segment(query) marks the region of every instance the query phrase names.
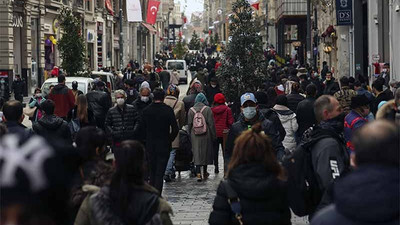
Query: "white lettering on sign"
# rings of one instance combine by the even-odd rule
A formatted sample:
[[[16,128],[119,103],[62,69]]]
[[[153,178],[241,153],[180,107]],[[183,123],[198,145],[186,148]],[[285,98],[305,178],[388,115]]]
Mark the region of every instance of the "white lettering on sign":
[[[23,26],[23,17],[20,15],[13,15],[13,27],[20,28],[24,27]]]

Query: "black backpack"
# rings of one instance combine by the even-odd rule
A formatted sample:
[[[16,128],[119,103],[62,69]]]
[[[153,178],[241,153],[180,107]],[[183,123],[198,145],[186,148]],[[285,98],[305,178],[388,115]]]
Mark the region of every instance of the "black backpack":
[[[315,128],[311,127],[303,135],[302,141],[290,155],[284,157],[283,164],[287,172],[288,178],[288,197],[289,205],[293,212],[298,216],[305,216],[313,213],[321,200],[323,193],[319,186],[318,181],[313,168],[312,161],[311,152],[313,145],[322,139],[335,137],[333,138],[337,139],[336,134],[332,135],[332,132],[326,130],[318,129],[318,132]]]

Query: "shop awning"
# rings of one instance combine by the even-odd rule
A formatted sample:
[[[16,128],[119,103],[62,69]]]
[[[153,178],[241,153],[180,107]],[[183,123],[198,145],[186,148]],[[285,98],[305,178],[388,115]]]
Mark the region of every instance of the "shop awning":
[[[151,25],[146,23],[142,23],[143,26],[148,29],[150,33],[155,34],[157,33],[156,29]]]

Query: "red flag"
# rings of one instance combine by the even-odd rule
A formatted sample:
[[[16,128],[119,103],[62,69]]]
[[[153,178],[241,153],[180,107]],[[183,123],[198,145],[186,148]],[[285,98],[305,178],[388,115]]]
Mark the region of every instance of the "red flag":
[[[255,8],[257,10],[259,10],[259,4],[261,3],[258,2],[251,5],[251,6]]]
[[[111,4],[110,0],[106,0],[105,3],[106,8],[111,15],[114,16],[114,14]]]
[[[156,23],[157,14],[160,3],[159,1],[151,0],[150,0],[148,4],[147,16],[147,20],[146,18],[147,23],[152,25]]]

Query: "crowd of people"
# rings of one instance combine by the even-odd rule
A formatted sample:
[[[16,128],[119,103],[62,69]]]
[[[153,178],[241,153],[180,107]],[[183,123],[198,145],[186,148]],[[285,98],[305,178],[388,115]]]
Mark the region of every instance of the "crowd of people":
[[[0,126],[0,184],[2,195],[2,224],[19,224],[22,219],[29,224],[171,224],[172,208],[162,196],[164,182],[176,180],[176,171],[189,170],[199,183],[206,181],[210,175],[208,166],[212,165],[215,175],[223,171],[225,179],[220,183],[209,219],[209,224],[291,224],[291,211],[300,216],[308,215],[312,224],[355,224],[378,223],[397,224],[399,220],[399,159],[400,88],[379,77],[369,86],[368,81],[343,76],[337,82],[325,64],[321,72],[305,68],[279,67],[271,63],[269,68],[270,78],[254,92],[249,91],[241,95],[238,112],[224,96],[215,73],[221,64],[218,58],[203,59],[201,55],[197,55],[199,61],[185,97],[182,100],[176,71],[167,72],[161,58],[154,67],[146,62],[140,70],[135,60],[130,62],[122,75],[115,74],[119,89],[114,92],[114,102],[104,82],[96,79],[94,88],[85,95],[77,89],[76,82],[70,90],[65,84],[65,75],[58,75],[58,84],[45,96],[37,88],[26,107],[32,109],[29,115],[33,125],[31,130],[22,124],[26,112],[20,99],[6,101],[2,107],[3,117]],[[223,168],[219,168],[219,153],[222,148]]]

